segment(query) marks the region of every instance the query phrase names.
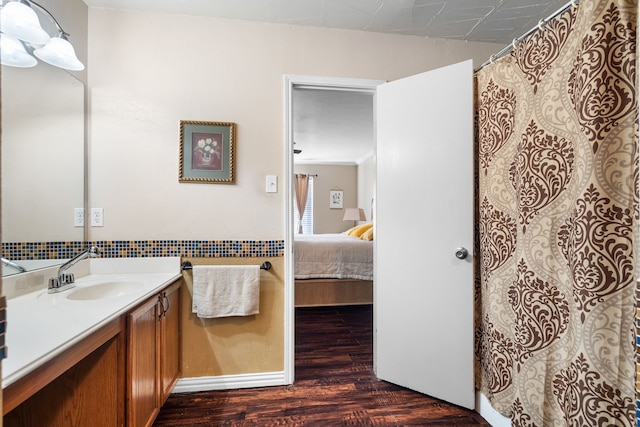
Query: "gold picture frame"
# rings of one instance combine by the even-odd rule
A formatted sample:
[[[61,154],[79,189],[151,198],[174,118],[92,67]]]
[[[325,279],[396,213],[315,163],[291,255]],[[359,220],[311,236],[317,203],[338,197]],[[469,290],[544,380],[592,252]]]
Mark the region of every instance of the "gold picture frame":
[[[235,173],[235,122],[216,122],[180,120],[179,183],[217,183],[230,184],[234,183]]]

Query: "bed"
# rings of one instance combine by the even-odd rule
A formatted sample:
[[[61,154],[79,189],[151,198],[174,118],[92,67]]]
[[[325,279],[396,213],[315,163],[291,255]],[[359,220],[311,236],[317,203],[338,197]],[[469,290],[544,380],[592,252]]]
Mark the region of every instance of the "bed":
[[[296,235],[294,241],[295,306],[300,307],[368,304],[373,303],[373,241],[356,234],[359,230],[350,235],[345,233],[331,234]]]

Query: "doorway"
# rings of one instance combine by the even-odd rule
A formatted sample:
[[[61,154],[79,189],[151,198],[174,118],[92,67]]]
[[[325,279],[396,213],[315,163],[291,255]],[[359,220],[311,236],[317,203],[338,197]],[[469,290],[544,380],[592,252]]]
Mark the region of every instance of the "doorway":
[[[372,85],[367,89],[348,82],[337,86],[330,78],[313,82],[287,77],[285,102],[287,107],[286,137],[288,151],[286,248],[285,307],[286,346],[285,351],[285,380],[294,382],[294,296],[295,292],[292,211],[293,152],[292,93],[296,85],[375,91],[376,160],[375,165],[376,186],[373,210],[377,227],[374,246],[374,334],[374,370],[379,378],[467,407],[473,407],[473,282],[472,257],[466,248],[473,248],[473,195],[473,91],[472,60],[463,62],[390,82]],[[414,339],[414,328],[406,325],[424,325],[419,329],[420,339]],[[407,191],[411,194],[429,196],[406,198]],[[413,220],[420,215],[422,227]],[[457,173],[450,174],[452,166]]]
[[[377,86],[385,82],[376,80],[346,79],[308,76],[298,76],[290,75],[285,77],[285,106],[286,172],[285,182],[286,194],[286,225],[285,246],[287,253],[285,267],[286,273],[285,284],[285,379],[289,385],[294,382],[295,376],[295,333],[294,256],[293,251],[294,231],[293,222],[294,196],[294,149],[305,149],[296,145],[295,118],[295,110],[294,91],[298,90],[311,91],[329,91],[363,93],[374,94]],[[373,213],[374,206],[370,207]]]

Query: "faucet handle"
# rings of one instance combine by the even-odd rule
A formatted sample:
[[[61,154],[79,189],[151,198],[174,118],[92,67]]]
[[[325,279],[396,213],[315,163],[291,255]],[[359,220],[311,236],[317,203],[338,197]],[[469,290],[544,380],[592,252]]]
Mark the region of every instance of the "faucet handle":
[[[89,253],[90,257],[96,257],[103,251],[97,246],[91,246],[89,250]]]
[[[60,285],[64,285],[74,283],[75,279],[74,274],[72,273],[63,273],[59,278]]]
[[[54,289],[56,289],[60,287],[60,283],[58,277],[51,277],[49,280],[48,284],[48,288],[49,290]]]

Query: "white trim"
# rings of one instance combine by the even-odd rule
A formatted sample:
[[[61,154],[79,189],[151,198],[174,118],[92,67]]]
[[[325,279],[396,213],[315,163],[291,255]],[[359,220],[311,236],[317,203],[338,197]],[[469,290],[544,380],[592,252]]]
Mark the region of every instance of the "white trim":
[[[511,423],[510,418],[504,416],[495,410],[491,405],[489,401],[485,395],[478,390],[476,390],[476,411],[493,427],[510,427]]]
[[[179,379],[171,393],[179,393],[203,391],[249,388],[285,385],[285,379],[284,372],[271,372],[267,373],[245,374],[220,376],[212,376],[185,378]]]
[[[285,110],[284,114],[285,124],[285,186],[286,190],[285,197],[285,221],[285,238],[284,245],[285,249],[284,266],[285,270],[284,297],[284,375],[286,384],[293,384],[295,376],[295,352],[294,291],[293,268],[293,222],[292,213],[294,208],[293,159],[293,115],[292,102],[294,79],[285,75]]]
[[[293,208],[293,176],[294,172],[293,151],[293,112],[292,97],[294,87],[302,87],[321,90],[325,89],[375,93],[377,86],[386,82],[381,80],[355,79],[297,75],[284,75],[284,82],[285,150],[285,201],[285,245],[286,250],[285,254],[284,331],[284,376],[286,384],[293,384],[295,376],[294,368],[295,360],[294,284],[293,273],[293,220],[292,216]]]

